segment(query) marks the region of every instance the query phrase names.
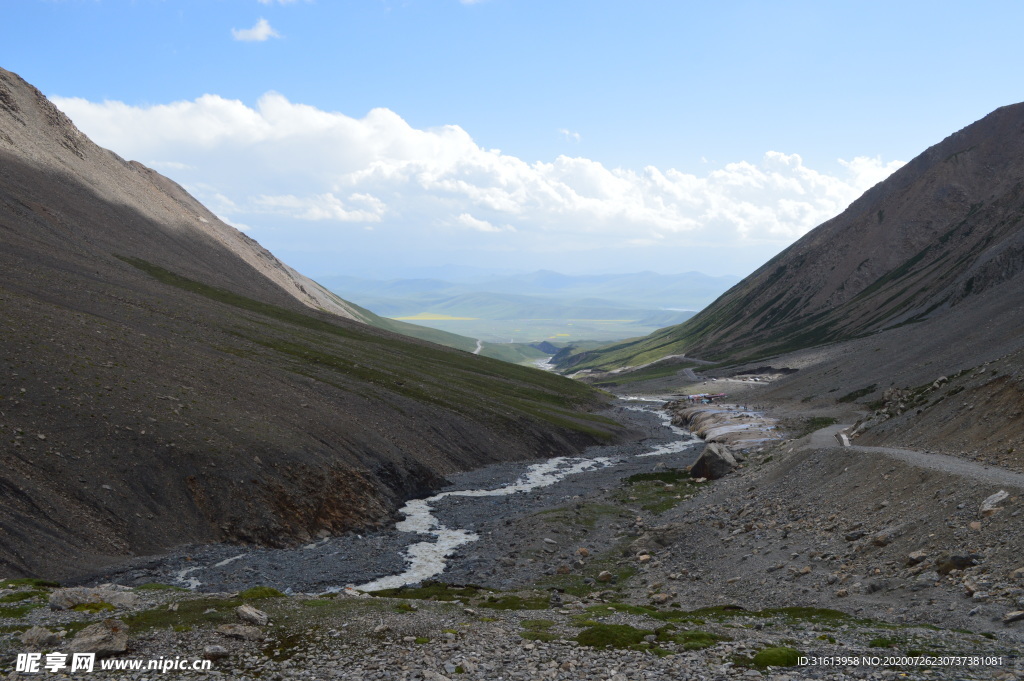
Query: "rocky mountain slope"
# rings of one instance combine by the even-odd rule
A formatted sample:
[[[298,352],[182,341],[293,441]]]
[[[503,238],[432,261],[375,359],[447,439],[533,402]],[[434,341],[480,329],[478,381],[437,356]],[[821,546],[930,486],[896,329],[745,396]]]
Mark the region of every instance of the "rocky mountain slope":
[[[491,462],[540,456],[611,438],[620,428],[586,412],[603,399],[587,388],[567,379],[406,338],[356,322],[362,312],[284,265],[250,239],[220,221],[169,179],[94,145],[38,91],[11,72],[0,70],[0,572],[66,578],[128,555],[159,551],[176,544],[225,540],[281,545],[357,528],[379,526],[405,498],[423,494],[450,473]]]
[[[956,309],[999,305],[999,301],[1020,296],[1024,287],[1024,149],[1024,103],[1001,108],[932,147],[866,193],[840,215],[815,229],[741,282],[691,320],[644,338],[566,359],[562,367],[605,369],[647,363],[667,355],[685,354],[712,360],[754,358],[853,338],[949,315]]]

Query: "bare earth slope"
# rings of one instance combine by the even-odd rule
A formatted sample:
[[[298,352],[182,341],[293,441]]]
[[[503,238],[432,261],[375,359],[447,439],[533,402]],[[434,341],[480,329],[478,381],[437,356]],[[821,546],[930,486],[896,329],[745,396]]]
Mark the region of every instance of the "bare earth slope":
[[[156,552],[179,543],[231,540],[281,545],[385,522],[398,504],[437,485],[444,475],[491,462],[554,454],[612,436],[618,426],[584,412],[602,401],[593,391],[567,379],[398,336],[349,320],[359,312],[284,265],[252,241],[220,221],[170,180],[95,146],[36,90],[12,73],[0,69],[0,575],[27,574],[59,578],[81,573],[128,555]]]
[[[645,338],[576,357],[575,367],[604,369],[648,362],[669,354],[688,354],[706,359],[753,358],[859,336],[944,315],[959,307],[992,304],[997,297],[1020,296],[1024,287],[1024,228],[1024,103],[1001,108],[933,146],[853,203],[846,211],[811,232],[742,281],[697,316],[680,326],[666,328]]]

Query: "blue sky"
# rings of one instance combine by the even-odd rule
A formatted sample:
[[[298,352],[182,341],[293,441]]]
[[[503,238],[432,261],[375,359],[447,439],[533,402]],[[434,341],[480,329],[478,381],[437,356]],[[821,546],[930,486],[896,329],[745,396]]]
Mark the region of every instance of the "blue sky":
[[[1007,2],[719,2],[568,0],[1,0],[0,66],[16,72],[54,99],[93,140],[174,178],[226,219],[305,273],[397,276],[419,267],[453,264],[524,270],[543,267],[570,272],[697,270],[744,275],[921,151],[999,106],[1019,101],[1024,4]]]

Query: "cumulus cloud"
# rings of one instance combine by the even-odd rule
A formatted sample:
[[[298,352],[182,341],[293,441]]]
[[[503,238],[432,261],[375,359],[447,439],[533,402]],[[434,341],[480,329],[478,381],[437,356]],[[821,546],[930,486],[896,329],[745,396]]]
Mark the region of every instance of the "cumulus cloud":
[[[314,228],[318,240],[333,238],[323,230],[333,225],[336,240],[373,227],[372,233],[397,245],[406,240],[472,239],[509,250],[559,252],[598,249],[684,248],[697,244],[720,248],[763,243],[785,245],[836,214],[867,189],[903,164],[863,157],[842,161],[840,173],[829,174],[807,167],[800,155],[769,151],[758,159],[709,166],[701,175],[650,166],[637,169],[611,168],[593,159],[564,155],[550,160],[532,162],[480,146],[459,125],[417,130],[389,109],[373,109],[360,119],[292,102],[278,93],[267,93],[253,107],[214,95],[162,105],[142,107],[57,97],[53,100],[88,136],[125,157],[147,160],[168,172],[220,215],[258,231],[272,218],[276,229],[284,223],[299,238]]]
[[[265,41],[272,37],[280,37],[265,18],[260,18],[252,28],[248,29],[231,29],[232,36],[236,41],[257,42]]]

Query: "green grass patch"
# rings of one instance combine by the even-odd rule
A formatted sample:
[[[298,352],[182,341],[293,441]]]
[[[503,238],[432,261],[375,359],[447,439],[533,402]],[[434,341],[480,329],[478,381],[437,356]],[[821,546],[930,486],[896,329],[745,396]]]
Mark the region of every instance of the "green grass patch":
[[[263,586],[256,586],[238,593],[238,597],[243,600],[258,600],[272,598],[282,598],[286,595],[275,588]]]
[[[0,618],[20,618],[32,610],[43,606],[40,604],[23,604],[23,605],[4,607],[0,607]]]
[[[460,586],[455,586],[435,581],[427,581],[418,587],[402,587],[369,592],[372,596],[381,597],[442,601],[464,600],[478,597],[482,591],[480,587],[474,585]]]
[[[752,657],[752,666],[761,669],[765,669],[770,666],[773,667],[787,667],[796,666],[802,653],[794,648],[784,647],[772,647],[761,650]]]
[[[546,596],[523,597],[515,594],[509,594],[498,596],[489,596],[479,603],[480,607],[498,610],[534,610],[547,609],[549,605],[549,598]]]
[[[77,612],[96,613],[115,610],[115,608],[112,604],[105,602],[94,602],[90,603],[82,603],[74,606],[70,609]]]
[[[687,471],[679,469],[671,469],[667,471],[634,475],[624,480],[623,488],[613,494],[616,500],[624,504],[639,505],[642,509],[652,513],[659,514],[677,505],[695,493],[699,487],[699,483],[691,480]]]
[[[55,588],[60,587],[60,583],[55,581],[33,578],[18,578],[16,579],[10,579],[0,582],[0,588],[36,587],[37,588]]]
[[[199,598],[177,601],[177,610],[172,610],[165,606],[155,608],[130,615],[122,618],[131,630],[162,629],[233,623],[238,619],[233,610],[244,602],[240,599]]]
[[[523,639],[547,642],[558,640],[559,636],[549,630],[555,625],[554,621],[546,619],[534,619],[532,620],[525,620],[520,623],[523,630],[520,635]]]
[[[599,623],[584,630],[577,635],[576,640],[582,645],[598,648],[632,648],[643,643],[646,636],[656,634],[653,630],[638,629],[630,625],[616,624],[603,624]]]
[[[830,417],[813,417],[805,420],[799,434],[794,435],[794,439],[800,438],[837,423],[837,419]]]
[[[0,603],[12,603],[27,600],[46,595],[46,591],[36,590],[17,592],[0,597]]]

